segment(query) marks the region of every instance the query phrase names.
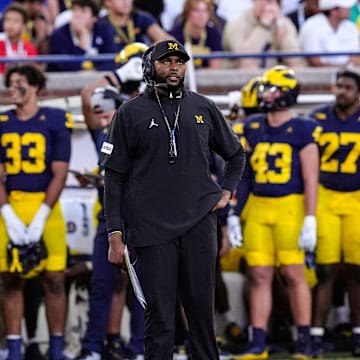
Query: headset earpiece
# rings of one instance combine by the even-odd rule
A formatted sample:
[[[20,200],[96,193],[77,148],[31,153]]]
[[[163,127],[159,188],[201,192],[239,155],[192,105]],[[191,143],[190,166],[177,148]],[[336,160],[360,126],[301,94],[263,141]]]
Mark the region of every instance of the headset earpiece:
[[[142,66],[143,76],[147,84],[151,84],[154,81],[155,77],[155,71],[154,64],[152,58],[152,52],[154,48],[154,46],[150,46],[145,52],[143,56]]]

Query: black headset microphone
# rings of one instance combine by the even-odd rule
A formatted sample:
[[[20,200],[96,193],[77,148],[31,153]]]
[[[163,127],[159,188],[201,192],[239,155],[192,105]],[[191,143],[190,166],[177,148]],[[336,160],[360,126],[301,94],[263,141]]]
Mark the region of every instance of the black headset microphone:
[[[143,56],[143,62],[142,67],[144,79],[146,84],[152,87],[167,89],[168,89],[168,84],[167,86],[166,82],[160,83],[156,83],[155,78],[156,74],[155,73],[154,63],[152,57],[152,52],[155,46],[153,45],[146,50]]]
[[[167,83],[155,83],[155,81],[153,86],[155,86],[153,87],[168,89],[168,87]]]

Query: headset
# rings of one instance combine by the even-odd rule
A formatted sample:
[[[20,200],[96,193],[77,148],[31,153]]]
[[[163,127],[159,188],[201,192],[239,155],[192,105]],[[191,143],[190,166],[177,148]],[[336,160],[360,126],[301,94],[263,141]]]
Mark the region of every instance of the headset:
[[[156,85],[155,84],[155,71],[154,62],[152,58],[152,52],[155,46],[153,45],[148,48],[143,55],[142,60],[142,66],[143,76],[145,81],[147,85],[152,86]]]

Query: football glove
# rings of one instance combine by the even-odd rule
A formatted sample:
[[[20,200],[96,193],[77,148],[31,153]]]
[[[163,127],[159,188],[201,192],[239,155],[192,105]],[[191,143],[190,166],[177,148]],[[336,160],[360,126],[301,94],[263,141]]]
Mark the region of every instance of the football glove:
[[[36,276],[45,269],[45,260],[47,257],[47,250],[43,240],[41,239],[39,242],[22,245],[16,245],[10,240],[7,246],[7,261],[10,272],[19,274],[22,277],[27,278],[31,278]]]
[[[130,59],[129,58],[128,62],[123,65],[117,69],[115,71],[116,76],[118,77],[121,83],[122,84],[123,84],[129,81],[140,81],[143,79],[142,64],[142,59],[139,57],[134,57]]]
[[[237,90],[236,91],[232,91],[228,92],[228,104],[229,108],[231,108],[235,106],[240,107],[241,96],[241,92]]]
[[[19,245],[24,245],[27,241],[27,227],[18,217],[10,204],[4,204],[1,208],[1,214],[4,220],[7,232],[10,238],[14,244]]]
[[[38,210],[30,224],[28,228],[28,242],[30,243],[34,243],[39,241],[43,233],[44,229],[45,223],[51,211],[51,209],[48,205],[43,203]]]
[[[241,247],[243,243],[243,239],[240,222],[239,217],[235,215],[231,215],[227,217],[227,229],[229,240],[233,248],[234,247]]]
[[[306,216],[305,216],[303,225],[299,238],[299,248],[304,250],[307,251],[312,252],[315,250],[317,238],[317,229],[316,220],[315,216],[308,215]]]

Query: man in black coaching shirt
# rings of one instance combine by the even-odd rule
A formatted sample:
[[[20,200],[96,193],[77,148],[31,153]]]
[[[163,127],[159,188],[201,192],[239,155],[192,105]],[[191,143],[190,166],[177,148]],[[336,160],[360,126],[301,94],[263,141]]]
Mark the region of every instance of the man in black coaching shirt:
[[[179,296],[189,322],[191,338],[190,353],[194,360],[215,360],[219,358],[214,331],[214,299],[215,269],[217,249],[216,210],[226,206],[242,174],[245,160],[243,149],[214,103],[203,96],[184,89],[185,64],[190,58],[182,45],[175,40],[165,40],[150,48],[143,57],[143,67],[144,77],[148,85],[144,93],[122,105],[114,117],[108,137],[102,148],[102,162],[105,168],[105,213],[110,245],[108,258],[111,263],[123,264],[125,243],[135,248],[140,280],[147,304],[145,311],[145,359],[150,360],[171,360],[173,352],[175,311],[176,301]],[[225,174],[221,186],[212,179],[208,159],[212,150],[225,159]]]

